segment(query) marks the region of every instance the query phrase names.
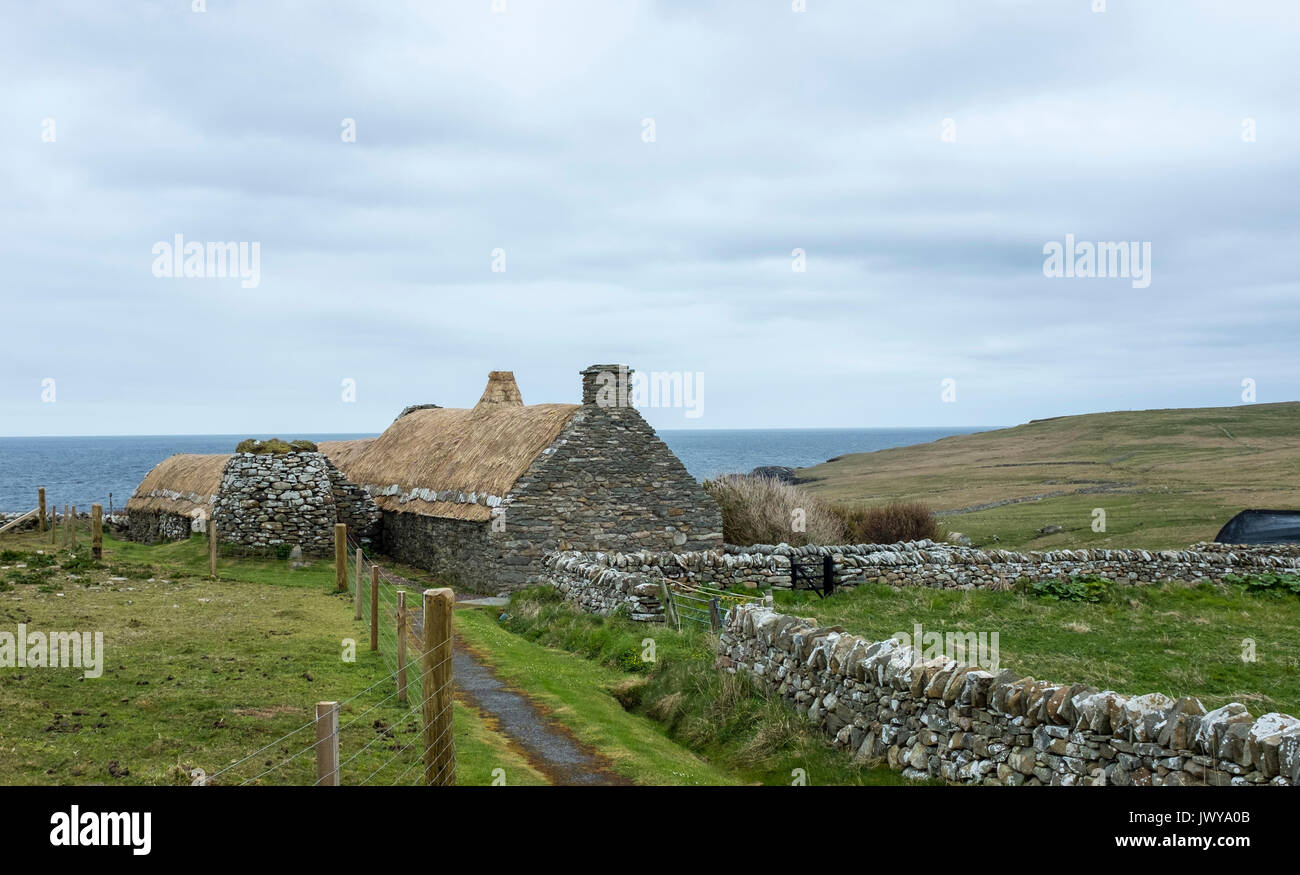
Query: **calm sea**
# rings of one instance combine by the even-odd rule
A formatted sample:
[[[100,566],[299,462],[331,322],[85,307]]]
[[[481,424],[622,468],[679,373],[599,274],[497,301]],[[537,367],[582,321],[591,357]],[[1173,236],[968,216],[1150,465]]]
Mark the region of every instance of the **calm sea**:
[[[37,487],[45,486],[50,505],[75,504],[79,510],[88,510],[93,502],[108,506],[122,507],[147,471],[172,453],[229,453],[243,436],[211,435],[207,436],[148,436],[0,438],[0,512],[26,511],[36,506]],[[837,429],[661,430],[659,435],[678,456],[693,476],[702,480],[724,473],[749,471],[764,464],[798,467],[819,463],[834,456],[933,441],[945,436],[978,431],[982,429],[907,428],[903,429]],[[303,435],[314,442],[369,436],[349,434]]]

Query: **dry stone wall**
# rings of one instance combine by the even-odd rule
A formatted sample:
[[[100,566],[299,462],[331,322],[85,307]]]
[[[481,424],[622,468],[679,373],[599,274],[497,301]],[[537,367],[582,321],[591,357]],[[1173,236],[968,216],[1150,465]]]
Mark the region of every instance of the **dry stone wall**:
[[[607,616],[624,606],[632,620],[647,622],[662,622],[664,618],[664,607],[660,598],[660,588],[665,578],[638,571],[629,571],[586,560],[582,553],[556,553],[547,558],[545,579],[559,590],[567,600],[574,602],[587,612]]]
[[[758,605],[742,605],[729,610],[716,648],[719,669],[751,675],[811,720],[860,762],[883,762],[908,777],[971,784],[1028,785],[1290,785],[1300,782],[1300,719],[1273,712],[1256,719],[1238,702],[1208,712],[1196,698],[1174,699],[1159,693],[1130,697],[1084,685],[1038,681],[1005,669],[995,673],[941,658],[927,659],[895,639],[874,642]]]
[[[1174,580],[1222,582],[1226,576],[1265,572],[1300,573],[1300,554],[1281,550],[1194,549],[1177,551],[1118,550],[1065,550],[1025,553],[962,547],[926,541],[884,545],[849,545],[793,547],[786,545],[727,546],[722,550],[671,552],[565,552],[562,556],[595,566],[726,587],[790,587],[792,561],[820,580],[822,557],[831,556],[837,587],[877,582],[900,586],[927,586],[939,588],[972,588],[1014,583],[1021,578],[1039,581],[1094,573],[1122,584],[1150,584]]]

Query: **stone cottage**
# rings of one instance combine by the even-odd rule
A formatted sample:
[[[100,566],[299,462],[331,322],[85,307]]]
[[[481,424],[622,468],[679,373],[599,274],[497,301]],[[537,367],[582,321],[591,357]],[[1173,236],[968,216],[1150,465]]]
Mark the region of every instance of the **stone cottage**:
[[[701,550],[722,548],[721,510],[629,402],[627,383],[632,371],[618,365],[594,365],[582,371],[582,404],[524,404],[512,372],[493,371],[480,401],[471,409],[450,409],[428,405],[408,409],[378,438],[325,443],[320,446],[350,481],[366,489],[382,512],[382,550],[397,560],[445,574],[465,585],[488,590],[518,588],[543,571],[543,556],[554,550]]]
[[[187,538],[192,531],[205,529],[208,519],[217,524],[220,541],[256,548],[275,548],[281,545],[300,546],[305,553],[332,553],[334,523],[343,522],[363,540],[376,535],[380,512],[365,491],[350,483],[325,454],[312,448],[267,452],[241,452],[225,455],[178,454],[167,458],[148,473],[127,504],[127,535],[131,539],[150,543]]]

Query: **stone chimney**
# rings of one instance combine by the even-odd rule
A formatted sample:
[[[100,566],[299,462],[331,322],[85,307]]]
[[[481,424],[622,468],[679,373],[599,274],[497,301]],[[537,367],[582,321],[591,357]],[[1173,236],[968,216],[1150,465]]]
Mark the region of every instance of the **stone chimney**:
[[[523,406],[521,394],[518,388],[512,371],[491,371],[489,376],[487,385],[476,407],[482,407],[490,405]]]
[[[614,364],[598,365],[590,366],[580,372],[582,377],[582,404],[609,407],[631,407],[631,377],[634,372],[625,365]]]

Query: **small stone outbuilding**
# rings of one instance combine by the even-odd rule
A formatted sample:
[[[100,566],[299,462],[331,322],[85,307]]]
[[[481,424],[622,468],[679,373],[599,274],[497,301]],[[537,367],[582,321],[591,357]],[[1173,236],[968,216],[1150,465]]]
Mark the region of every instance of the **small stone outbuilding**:
[[[227,455],[178,454],[168,458],[150,471],[127,504],[128,538],[146,542],[187,538],[192,531],[205,529],[209,520],[217,524],[220,541],[253,548],[300,547],[306,553],[326,554],[333,550],[333,528],[336,522],[346,522],[353,533],[364,540],[376,535],[380,513],[365,491],[350,483],[323,452],[296,449],[285,452],[246,452]]]

